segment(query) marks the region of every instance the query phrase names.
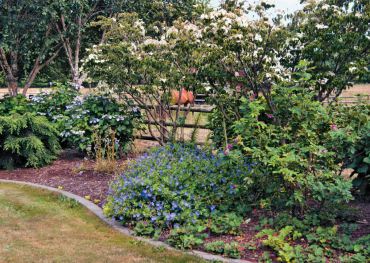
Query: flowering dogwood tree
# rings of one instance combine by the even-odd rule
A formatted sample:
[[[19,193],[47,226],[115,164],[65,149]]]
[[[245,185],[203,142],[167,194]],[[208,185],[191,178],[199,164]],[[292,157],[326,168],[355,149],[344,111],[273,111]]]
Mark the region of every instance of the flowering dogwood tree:
[[[101,81],[101,83],[113,88],[115,92],[132,99],[145,111],[149,123],[148,127],[151,134],[162,144],[174,138],[178,127],[183,119],[180,113],[181,108],[179,99],[175,111],[170,97],[172,91],[177,90],[181,95],[183,90],[196,90],[199,82],[196,78],[196,72],[194,68],[195,61],[194,59],[201,34],[197,26],[189,22],[177,22],[171,27],[167,28],[164,34],[158,39],[147,36],[143,23],[136,14],[121,14],[116,18],[103,20],[98,23],[106,30],[106,43],[94,47],[85,63],[91,76]],[[164,122],[170,121],[169,125]]]
[[[369,57],[370,43],[370,5],[368,1],[364,0],[351,0],[347,1],[327,0],[316,2],[311,2],[306,5],[304,9],[295,15],[290,26],[291,30],[297,34],[291,40],[293,46],[299,44],[298,52],[295,53],[295,60],[305,59],[310,62],[311,73],[316,82],[313,88],[316,92],[316,99],[320,101],[328,100],[331,96],[335,98],[341,94],[343,90],[349,87],[365,73],[369,70],[370,56]]]
[[[236,1],[228,1],[218,10],[204,10],[203,14],[192,21],[176,20],[172,27],[163,27],[163,33],[156,37],[147,33],[143,23],[136,14],[122,14],[113,19],[105,19],[98,23],[107,33],[107,43],[94,47],[87,63],[91,75],[121,93],[127,94],[146,110],[150,122],[162,131],[160,138],[161,143],[175,136],[177,127],[181,121],[178,108],[174,117],[171,112],[170,93],[175,89],[181,94],[183,89],[195,91],[206,90],[221,117],[213,126],[222,127],[221,132],[227,146],[232,123],[240,118],[240,97],[248,97],[251,101],[262,96],[267,102],[275,124],[280,126],[281,120],[272,95],[276,84],[294,81],[298,70],[300,80],[305,73],[308,81],[304,84],[308,91],[315,91],[316,95],[315,99],[321,101],[327,100],[331,95],[338,96],[360,73],[365,71],[369,60],[367,51],[369,47],[368,16],[368,6],[358,1],[339,3],[329,0],[306,5],[305,9],[290,17],[289,24],[283,21],[281,16],[271,19],[269,11],[274,5],[263,1],[256,5],[244,5]],[[170,118],[173,124],[171,130],[162,122],[163,118]],[[147,104],[158,106],[155,113]],[[351,51],[347,46],[353,46],[355,50]],[[306,69],[303,73],[302,66]]]

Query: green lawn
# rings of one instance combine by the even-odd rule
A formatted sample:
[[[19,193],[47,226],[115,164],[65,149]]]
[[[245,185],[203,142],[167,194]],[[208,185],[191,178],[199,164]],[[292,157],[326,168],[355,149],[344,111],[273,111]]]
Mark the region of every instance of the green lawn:
[[[200,262],[201,260],[181,253],[160,248],[156,248],[125,236],[109,228],[90,212],[70,199],[66,199],[46,191],[36,190],[32,188],[8,184],[0,184],[0,262],[90,262]]]

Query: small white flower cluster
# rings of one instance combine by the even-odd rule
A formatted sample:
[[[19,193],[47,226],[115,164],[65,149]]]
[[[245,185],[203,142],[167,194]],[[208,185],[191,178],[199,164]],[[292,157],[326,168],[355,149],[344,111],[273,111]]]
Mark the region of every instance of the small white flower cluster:
[[[329,79],[327,78],[322,78],[324,79],[319,79],[318,82],[320,85],[324,85],[328,83]]]
[[[329,27],[327,25],[321,24],[317,24],[315,27],[320,30],[322,29],[326,29]]]
[[[73,130],[69,131],[65,131],[61,132],[60,136],[64,138],[66,138],[72,136],[83,136],[85,133],[85,131],[80,130],[78,131]]]
[[[319,4],[318,8],[320,8],[325,11],[332,11],[336,14],[338,15],[343,14],[343,12],[339,7],[335,5],[324,4],[320,6]]]
[[[168,44],[165,40],[161,39],[162,40],[158,40],[151,38],[149,38],[147,39],[143,42],[144,47],[145,46],[150,46],[148,45],[158,46],[156,47],[160,46],[164,46]]]
[[[118,122],[124,121],[126,118],[125,116],[119,115],[115,115],[105,114],[104,116],[103,114],[101,118],[107,120],[116,120]]]
[[[145,36],[146,35],[145,24],[143,20],[139,19],[138,21],[137,19],[134,23],[134,27],[136,27],[140,31],[142,36]]]

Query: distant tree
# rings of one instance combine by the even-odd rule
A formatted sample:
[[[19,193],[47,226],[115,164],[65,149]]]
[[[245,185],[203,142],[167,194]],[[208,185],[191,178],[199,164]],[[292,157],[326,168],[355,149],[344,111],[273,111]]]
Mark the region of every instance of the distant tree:
[[[53,14],[53,25],[63,46],[65,57],[68,63],[70,74],[70,81],[76,86],[80,86],[86,77],[81,70],[81,59],[85,52],[85,50],[95,44],[98,44],[102,42],[104,38],[104,33],[96,28],[91,29],[90,24],[93,21],[99,16],[106,16],[111,17],[116,12],[120,10],[119,1],[107,0],[77,0],[73,1],[63,0],[56,1],[52,4]]]
[[[25,0],[21,1],[11,0],[2,0],[0,3],[0,68],[5,75],[6,83],[8,87],[10,95],[14,96],[18,94],[19,87],[19,83],[23,82],[23,94],[25,94],[40,71],[57,57],[62,47],[53,29],[52,20],[52,16],[50,6],[53,1],[49,0]]]
[[[172,26],[174,21],[180,18],[183,20],[187,20],[191,21],[195,17],[201,13],[207,6],[208,0],[143,0],[139,1],[135,0],[120,0],[122,12],[137,13],[140,19],[144,21],[146,29],[150,35],[158,35],[164,32],[166,26]]]
[[[293,60],[291,65],[294,69],[294,64],[303,59],[309,61],[310,72],[316,83],[314,87],[317,100],[321,101],[328,100],[331,96],[338,97],[343,91],[368,73],[368,67],[370,63],[370,2],[367,0],[326,0],[318,2],[310,2],[305,6],[303,10],[296,13],[289,28],[295,35],[288,41]]]

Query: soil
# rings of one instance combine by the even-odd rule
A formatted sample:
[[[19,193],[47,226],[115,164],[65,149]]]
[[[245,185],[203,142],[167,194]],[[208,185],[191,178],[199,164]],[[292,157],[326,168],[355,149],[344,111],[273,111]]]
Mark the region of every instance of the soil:
[[[71,151],[65,151],[57,161],[50,165],[39,169],[26,168],[22,168],[10,171],[0,170],[0,179],[4,179],[29,182],[48,186],[61,189],[89,199],[102,207],[106,199],[109,188],[109,183],[116,177],[113,174],[101,173],[95,171],[93,161],[82,158],[78,153]],[[123,159],[119,162],[123,163],[134,156],[128,156],[128,158]]]
[[[89,199],[102,207],[106,199],[109,188],[109,184],[117,175],[98,172],[94,169],[95,166],[93,161],[85,159],[74,152],[65,151],[59,159],[49,166],[38,169],[24,168],[11,171],[6,171],[0,170],[0,179],[23,181],[59,188],[75,194]],[[252,214],[248,223],[243,224],[241,233],[237,236],[228,235],[218,236],[210,236],[206,241],[207,243],[212,241],[221,240],[227,242],[237,241],[243,249],[242,258],[255,262],[260,258],[266,249],[262,247],[261,240],[254,238],[257,233],[256,227],[262,212],[255,210]],[[349,205],[359,212],[356,218],[359,227],[353,234],[353,238],[358,238],[362,236],[370,234],[370,202],[354,202]],[[131,155],[119,161],[124,164],[138,156],[136,155]],[[270,251],[273,257],[275,255]]]

